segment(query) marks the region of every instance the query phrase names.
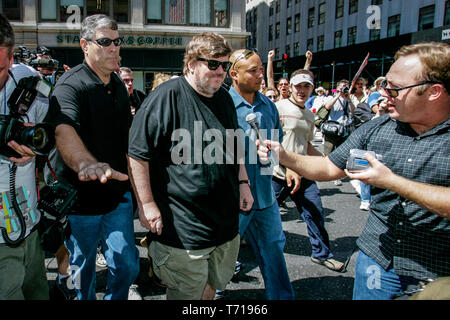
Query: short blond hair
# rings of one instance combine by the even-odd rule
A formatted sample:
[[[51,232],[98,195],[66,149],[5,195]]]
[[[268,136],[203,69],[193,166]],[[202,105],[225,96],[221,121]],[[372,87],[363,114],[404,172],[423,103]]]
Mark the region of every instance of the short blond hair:
[[[420,43],[404,46],[398,50],[394,57],[395,61],[402,57],[413,55],[417,55],[422,63],[422,73],[421,75],[422,79],[415,79],[420,80],[435,82],[443,84],[447,92],[450,93],[450,45],[443,42],[423,42]],[[424,92],[426,88],[418,91],[418,94],[421,94],[420,91]]]
[[[187,46],[185,52],[184,59],[183,74],[187,76],[188,70],[188,64],[192,61],[202,56],[208,56],[216,58],[227,56],[231,54],[232,50],[231,46],[226,39],[222,36],[216,33],[209,32],[205,32],[200,35],[194,36]]]
[[[171,79],[171,76],[168,74],[162,73],[158,73],[154,75],[154,78],[152,86],[152,91],[156,89],[158,86],[167,81]]]

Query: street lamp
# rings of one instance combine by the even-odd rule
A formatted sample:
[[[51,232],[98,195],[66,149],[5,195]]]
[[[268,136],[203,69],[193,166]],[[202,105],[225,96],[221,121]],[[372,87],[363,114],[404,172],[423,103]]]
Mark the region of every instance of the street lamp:
[[[334,86],[335,70],[335,61],[334,61],[331,63],[332,67],[332,90],[334,90]]]

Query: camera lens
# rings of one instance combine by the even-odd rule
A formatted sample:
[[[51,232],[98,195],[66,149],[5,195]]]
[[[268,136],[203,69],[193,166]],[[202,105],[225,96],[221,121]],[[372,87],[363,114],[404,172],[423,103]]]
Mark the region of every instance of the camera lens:
[[[17,141],[20,144],[24,144],[36,153],[40,155],[48,155],[55,143],[54,138],[53,128],[49,125],[44,123],[39,123],[32,127],[22,127],[20,131],[19,138]]]

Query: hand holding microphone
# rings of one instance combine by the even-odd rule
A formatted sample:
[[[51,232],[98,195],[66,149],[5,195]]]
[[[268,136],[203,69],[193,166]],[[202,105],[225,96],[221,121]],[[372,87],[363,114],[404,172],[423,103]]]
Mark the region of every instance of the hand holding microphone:
[[[261,145],[269,149],[270,150],[264,143],[265,138],[261,136],[259,125],[256,114],[252,113],[251,113],[246,116],[246,121],[251,127],[256,134],[256,136],[259,141]],[[268,154],[268,158],[270,162],[271,166],[277,165],[278,163],[275,158],[275,154],[269,151]]]

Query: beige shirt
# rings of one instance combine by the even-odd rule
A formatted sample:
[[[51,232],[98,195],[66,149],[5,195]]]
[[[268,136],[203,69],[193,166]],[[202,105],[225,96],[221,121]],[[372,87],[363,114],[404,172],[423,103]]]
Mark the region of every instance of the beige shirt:
[[[308,142],[312,141],[314,137],[314,115],[308,108],[301,108],[293,103],[288,98],[275,103],[278,110],[283,131],[283,138],[282,145],[284,149],[300,154],[305,155],[307,152]],[[282,166],[275,166],[273,175],[280,179],[285,179],[285,173],[286,169]]]

